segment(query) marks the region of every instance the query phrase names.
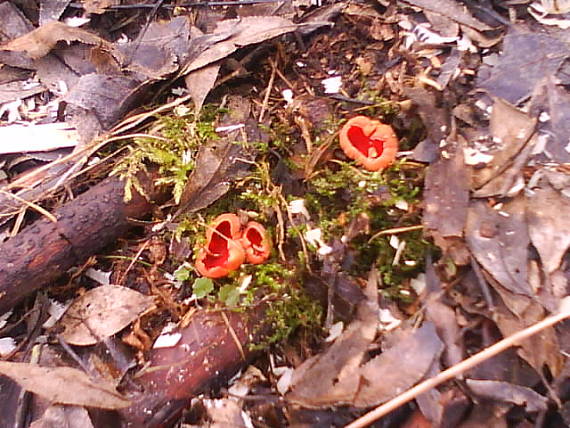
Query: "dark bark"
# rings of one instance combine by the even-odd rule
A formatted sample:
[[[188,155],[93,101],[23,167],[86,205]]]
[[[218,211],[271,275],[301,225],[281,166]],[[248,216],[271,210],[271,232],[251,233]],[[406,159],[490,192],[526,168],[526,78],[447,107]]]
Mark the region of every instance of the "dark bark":
[[[124,427],[151,428],[166,427],[175,421],[189,404],[192,398],[212,387],[223,383],[245,366],[254,354],[250,346],[269,332],[269,326],[264,322],[265,306],[261,305],[244,312],[222,311],[198,311],[192,318],[187,327],[181,328],[169,334],[181,333],[180,339],[173,347],[153,349],[149,358],[149,365],[143,369],[143,373],[135,377],[134,381],[140,388],[140,392],[128,394],[133,404],[121,412]]]
[[[124,203],[124,183],[115,177],[104,181],[53,212],[58,221],[55,223],[45,218],[40,219],[0,246],[0,314],[4,313],[23,299],[56,279],[70,268],[83,262],[89,257],[111,244],[131,226],[130,218],[141,218],[150,213],[153,204],[134,191],[131,202]],[[144,176],[140,179],[143,183],[151,200],[164,200],[164,189],[154,188],[151,177]]]

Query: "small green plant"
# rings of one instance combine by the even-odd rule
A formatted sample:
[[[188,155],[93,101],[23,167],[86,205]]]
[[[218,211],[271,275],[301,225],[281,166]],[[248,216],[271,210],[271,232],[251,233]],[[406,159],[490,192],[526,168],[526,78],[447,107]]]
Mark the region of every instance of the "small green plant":
[[[209,295],[214,289],[214,284],[212,280],[208,278],[197,278],[194,282],[192,288],[193,294],[197,299],[201,299]]]
[[[135,175],[140,171],[146,171],[147,163],[158,165],[160,178],[156,181],[157,185],[171,185],[175,203],[179,202],[189,174],[194,168],[195,155],[201,143],[217,137],[214,131],[214,116],[210,110],[205,110],[199,121],[192,113],[181,116],[160,116],[147,136],[135,138],[133,142],[126,147],[127,153],[112,171],[111,175],[118,175],[125,180],[125,201],[131,200],[133,189],[144,195],[144,190]]]

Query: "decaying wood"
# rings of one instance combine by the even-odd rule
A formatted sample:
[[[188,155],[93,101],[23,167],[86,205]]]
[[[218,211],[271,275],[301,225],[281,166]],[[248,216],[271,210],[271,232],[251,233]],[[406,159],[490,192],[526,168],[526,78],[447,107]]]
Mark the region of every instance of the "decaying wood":
[[[131,226],[130,218],[142,218],[151,211],[152,205],[146,198],[134,192],[132,201],[124,203],[124,183],[117,177],[106,180],[55,211],[56,223],[44,218],[37,221],[17,235],[0,245],[0,314],[4,313],[27,296],[38,290],[58,277],[71,267],[81,263],[91,256],[113,242]],[[152,186],[152,178],[146,176],[140,180],[145,183],[150,200],[158,201],[164,197],[163,190]]]
[[[250,346],[270,329],[264,321],[265,308],[262,304],[247,311],[237,312],[228,310],[220,311],[199,311],[192,317],[188,326],[169,333],[173,335],[180,334],[180,340],[172,347],[153,349],[150,358],[150,362],[134,380],[140,390],[128,397],[134,404],[121,411],[123,418],[123,426],[152,428],[166,426],[177,418],[193,397],[211,387],[226,381],[240,369],[244,367],[254,354]]]

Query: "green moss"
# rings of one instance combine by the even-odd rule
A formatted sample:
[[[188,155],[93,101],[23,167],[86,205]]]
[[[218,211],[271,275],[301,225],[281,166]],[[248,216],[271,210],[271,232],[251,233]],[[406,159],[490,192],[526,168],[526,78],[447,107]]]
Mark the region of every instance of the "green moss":
[[[320,325],[322,320],[322,308],[317,302],[301,290],[297,288],[289,287],[289,291],[280,295],[278,299],[270,302],[265,316],[267,321],[271,328],[271,333],[258,343],[251,346],[252,349],[263,349],[275,343],[277,343],[289,337],[297,328],[305,328],[311,330],[317,329]]]
[[[160,177],[155,184],[171,186],[175,202],[179,202],[189,174],[193,169],[195,156],[199,147],[204,142],[215,138],[214,125],[215,116],[221,112],[210,107],[205,109],[199,119],[192,114],[177,116],[159,116],[149,133],[148,137],[137,137],[126,147],[127,153],[112,171],[111,175],[118,175],[125,180],[125,201],[131,200],[133,187],[140,193],[144,194],[142,187],[136,178],[136,174],[140,171],[145,171],[147,163],[158,165]]]
[[[397,250],[390,245],[390,237],[386,236],[370,239],[374,234],[380,231],[398,227],[415,226],[421,223],[421,190],[423,182],[423,168],[409,167],[402,161],[396,163],[387,170],[379,172],[369,172],[358,168],[352,163],[338,161],[322,169],[307,185],[308,192],[306,196],[310,212],[315,214],[317,226],[321,228],[325,240],[339,239],[345,232],[349,223],[363,213],[369,221],[370,232],[359,235],[348,244],[354,256],[354,260],[349,271],[353,276],[365,276],[374,265],[381,272],[384,291],[394,298],[406,299],[399,291],[408,279],[423,271],[425,252],[433,245],[423,238],[422,231],[418,230],[398,234],[399,241],[405,241],[405,246],[396,265],[392,264]],[[398,206],[408,206],[407,210],[398,209]]]

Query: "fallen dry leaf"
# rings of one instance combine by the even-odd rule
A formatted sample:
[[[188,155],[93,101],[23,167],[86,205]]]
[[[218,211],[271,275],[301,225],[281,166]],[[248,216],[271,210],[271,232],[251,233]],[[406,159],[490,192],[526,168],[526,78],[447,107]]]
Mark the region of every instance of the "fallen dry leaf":
[[[525,296],[531,296],[535,293],[530,287],[527,276],[527,264],[529,239],[525,217],[525,201],[522,196],[507,203],[499,209],[490,208],[486,201],[474,200],[470,203],[465,230],[465,238],[470,250],[477,261],[501,286],[510,291]]]
[[[480,78],[477,84],[480,88],[488,90],[491,95],[502,98],[513,104],[517,104],[529,96],[541,80],[555,74],[563,62],[570,54],[570,49],[566,43],[550,35],[539,33],[527,33],[516,25],[510,27],[510,31],[503,40],[503,52],[497,65],[491,68],[490,73],[479,72]]]
[[[219,63],[214,63],[191,72],[185,77],[185,83],[194,104],[194,108],[196,112],[199,112],[208,94],[214,85],[216,81],[221,64]]]
[[[547,142],[542,153],[552,161],[562,163],[570,163],[570,155],[568,143],[570,142],[570,94],[560,82],[558,78],[550,77],[541,90],[536,89],[537,97],[532,99],[533,110],[537,111],[541,113],[541,117],[548,120],[542,122],[539,127],[541,138],[545,138]]]
[[[407,334],[393,346],[386,350],[363,366],[360,371],[361,385],[355,398],[353,404],[358,407],[368,407],[382,403],[396,396],[424,378],[433,364],[437,362],[444,347],[436,332],[434,324],[425,321],[421,328]]]
[[[290,32],[294,31],[300,26],[287,19],[276,16],[271,16],[259,17],[251,16],[238,19],[226,20],[218,22],[215,31],[207,36],[223,35],[226,40],[220,41],[204,51],[186,65],[185,72],[186,73],[196,70],[226,57],[241,47],[260,42]]]
[[[357,306],[357,319],[350,324],[336,341],[323,353],[306,360],[296,369],[293,375],[291,391],[286,397],[290,400],[309,408],[328,406],[343,403],[352,403],[360,384],[359,368],[365,353],[376,335],[378,320],[377,285],[377,272],[371,272],[365,292],[367,298]]]
[[[224,133],[223,137],[201,146],[196,157],[196,167],[191,174],[180,198],[180,207],[175,216],[177,216],[184,212],[192,212],[208,206],[226,193],[230,188],[233,181],[240,178],[249,168],[252,157],[251,151],[247,146],[247,141],[260,141],[260,135],[257,123],[249,117],[251,107],[248,101],[242,97],[234,96],[229,99],[231,115],[222,120],[223,126],[237,126],[238,128]]]
[[[490,131],[492,138],[492,144],[496,146],[485,154],[493,155],[492,160],[482,168],[473,168],[473,188],[478,190],[474,193],[478,197],[483,197],[506,193],[514,183],[515,176],[522,176],[522,169],[526,164],[526,158],[531,153],[523,152],[523,148],[528,144],[535,130],[537,121],[526,113],[521,111],[502,99],[495,99],[490,120]],[[515,162],[515,157],[526,156],[519,162]],[[504,172],[510,169],[515,169],[508,175]],[[509,181],[505,179],[511,177]]]
[[[62,41],[69,42],[78,41],[86,44],[103,46],[107,46],[111,49],[107,42],[94,34],[84,30],[75,27],[71,27],[62,22],[56,21],[51,21],[36,29],[1,46],[0,50],[13,51],[25,51],[31,59],[37,59],[46,55],[55,47],[58,42]]]
[[[92,345],[120,331],[132,322],[142,313],[153,307],[154,301],[152,297],[146,296],[129,288],[116,285],[105,285],[90,290],[74,301],[57,325],[62,329],[60,336],[66,341],[74,345]]]
[[[183,15],[166,22],[152,22],[142,36],[128,43],[118,45],[118,49],[122,54],[125,68],[136,73],[140,73],[144,78],[159,79],[178,70],[180,64],[185,62],[187,54],[191,47],[189,42],[190,30],[188,20]]]
[[[69,367],[42,367],[34,364],[0,361],[0,374],[9,377],[26,390],[34,393],[54,403],[67,404],[108,409],[118,409],[128,407],[131,403],[120,395],[112,386],[102,382],[94,382],[82,371]]]
[[[211,421],[210,427],[215,428],[233,427],[236,428],[246,428],[242,415],[242,409],[240,405],[237,401],[227,398],[229,399],[213,399],[205,401],[206,410]]]
[[[62,427],[69,428],[94,428],[88,412],[84,407],[72,406],[52,405],[46,409],[44,413],[41,417],[30,424],[30,428],[58,428]]]
[[[529,388],[506,382],[490,380],[483,380],[467,379],[466,383],[470,390],[482,398],[498,401],[506,402],[525,407],[528,412],[533,412],[546,411],[548,406],[548,399]]]
[[[563,357],[561,353],[559,343],[554,328],[548,328],[533,336],[521,342],[517,351],[518,355],[522,358],[539,373],[546,363],[553,376],[557,376],[561,371],[563,364]],[[494,316],[497,326],[504,337],[509,336],[542,320],[548,314],[539,302],[531,300],[524,311],[518,314],[514,314],[510,309],[507,294],[503,293],[501,297],[503,301],[498,300],[495,310]]]
[[[467,208],[469,199],[470,171],[464,166],[463,151],[457,147],[448,158],[443,157],[432,163],[427,170],[426,174],[424,196],[424,212],[423,223],[428,234],[432,236],[437,245],[441,247],[443,251],[451,255],[456,264],[463,265],[468,263],[468,255],[462,242],[463,231],[467,215]]]
[[[570,213],[570,199],[547,184],[542,187],[533,189],[528,198],[528,203],[526,211],[529,232],[532,243],[537,250],[545,273],[550,274],[558,269],[566,252],[570,246],[570,217],[562,213]]]
[[[400,332],[396,344],[361,366],[370,345],[375,338],[378,324],[377,281],[376,272],[371,272],[365,292],[367,299],[359,305],[357,319],[351,323],[330,348],[323,353],[307,360],[296,369],[293,375],[291,392],[287,395],[287,399],[305,407],[315,408],[346,404],[358,407],[367,407],[386,401],[421,380],[437,360],[443,349],[443,344],[437,335],[433,324],[426,322],[421,328],[414,331]]]
[[[480,31],[485,31],[493,29],[474,17],[465,6],[453,0],[405,0],[405,2],[413,5],[427,11],[447,17],[453,21],[462,24]]]
[[[89,14],[93,13],[94,14],[101,14],[105,12],[108,7],[116,5],[120,3],[120,0],[84,0],[83,5],[86,13]]]
[[[39,22],[40,26],[50,21],[58,21],[65,10],[68,6],[71,0],[46,0],[39,3],[40,10],[39,15]]]

